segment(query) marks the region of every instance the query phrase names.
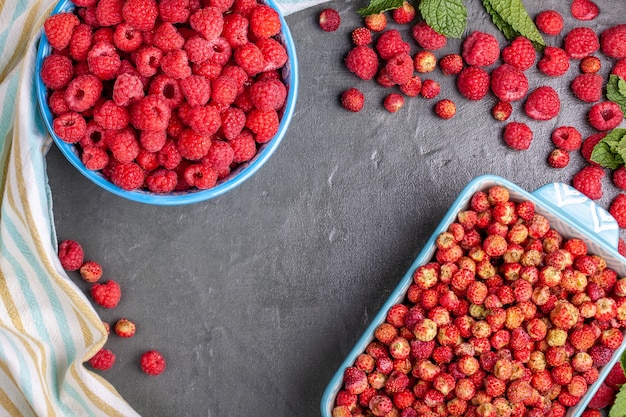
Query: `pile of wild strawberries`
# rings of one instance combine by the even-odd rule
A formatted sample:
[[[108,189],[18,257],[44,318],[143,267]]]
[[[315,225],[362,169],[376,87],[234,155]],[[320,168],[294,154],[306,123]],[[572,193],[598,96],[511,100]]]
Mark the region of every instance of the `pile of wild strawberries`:
[[[54,14],[44,22],[44,30],[52,51],[43,61],[40,76],[48,91],[48,105],[53,117],[53,131],[61,140],[76,145],[86,169],[98,171],[124,190],[146,189],[155,193],[210,188],[240,165],[252,159],[261,145],[270,141],[277,132],[288,92],[280,71],[288,61],[287,51],[277,38],[282,29],[279,13],[271,7],[253,0],[84,0],[75,0],[76,11]]]
[[[626,278],[619,278],[602,257],[589,253],[583,239],[563,237],[536,209],[531,201],[512,202],[507,188],[497,185],[473,194],[468,207],[459,212],[454,222],[436,238],[436,251],[433,259],[415,270],[404,301],[394,305],[387,311],[385,321],[377,327],[368,346],[344,372],[342,388],[337,394],[332,415],[338,417],[367,415],[409,417],[465,416],[470,417],[563,417],[568,407],[576,405],[599,376],[599,368],[607,364],[623,340],[622,330],[626,322]],[[594,398],[589,407],[607,406],[606,398]]]
[[[60,242],[58,249],[58,257],[63,268],[67,271],[78,271],[84,281],[91,284],[90,293],[95,304],[107,309],[114,309],[121,300],[121,287],[117,281],[110,279],[103,283],[97,282],[102,278],[103,268],[98,262],[84,259],[84,251],[81,245],[74,240],[67,239]],[[149,375],[159,375],[166,369],[166,360],[158,350],[148,350],[139,357],[139,364],[143,372]],[[102,347],[94,356],[89,359],[89,363],[92,368],[102,371],[108,370],[115,364],[116,356],[112,350]],[[116,335],[122,338],[130,338],[134,336],[136,331],[136,324],[127,318],[121,318],[115,324],[113,329]],[[106,322],[102,322],[108,332],[110,332],[110,325]]]

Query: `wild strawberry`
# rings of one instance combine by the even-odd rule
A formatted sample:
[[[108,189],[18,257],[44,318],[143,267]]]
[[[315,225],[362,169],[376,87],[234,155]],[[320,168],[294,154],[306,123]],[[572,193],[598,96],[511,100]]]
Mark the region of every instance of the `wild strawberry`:
[[[424,319],[415,325],[414,331],[415,337],[419,340],[424,341],[428,341],[432,340],[436,337],[437,333],[437,327],[436,323],[429,319]]]
[[[388,323],[383,323],[377,327],[374,334],[377,339],[384,344],[388,345],[397,337],[398,331],[395,327]]]
[[[388,396],[384,395],[375,395],[370,401],[368,406],[374,416],[384,416],[388,413],[393,409],[393,405],[392,401]]]
[[[319,17],[319,25],[322,30],[326,32],[334,32],[339,28],[341,20],[339,13],[335,9],[331,8],[326,8],[320,12]]]
[[[463,60],[461,56],[457,54],[449,54],[442,57],[439,61],[439,66],[441,70],[444,75],[457,75],[463,70],[464,66]]]
[[[458,363],[459,369],[464,375],[470,376],[477,372],[480,368],[480,364],[476,358],[466,355],[458,359]]]
[[[435,112],[440,118],[445,119],[449,119],[453,117],[456,113],[456,107],[455,103],[451,100],[447,99],[444,99],[437,102],[435,106]]]
[[[348,367],[344,372],[343,377],[344,387],[349,393],[354,394],[359,394],[363,392],[369,386],[366,374],[361,370],[355,367]]]
[[[415,70],[419,73],[426,73],[431,72],[435,69],[437,64],[437,60],[434,54],[429,51],[424,50],[416,53],[413,58],[413,63]]]
[[[117,321],[114,327],[114,330],[117,335],[124,338],[129,338],[134,336],[136,329],[136,325],[128,319],[123,318]]]
[[[396,359],[404,359],[408,357],[410,353],[410,348],[409,341],[402,337],[396,337],[390,342],[389,347],[389,351],[391,356]]]
[[[617,316],[617,306],[615,300],[611,298],[607,297],[603,297],[596,301],[597,306],[597,310],[595,316],[596,320],[602,321],[606,322]]]
[[[384,31],[387,25],[387,19],[385,13],[375,13],[377,14],[372,14],[365,17],[364,20],[365,26],[369,29],[374,32],[380,32]]]

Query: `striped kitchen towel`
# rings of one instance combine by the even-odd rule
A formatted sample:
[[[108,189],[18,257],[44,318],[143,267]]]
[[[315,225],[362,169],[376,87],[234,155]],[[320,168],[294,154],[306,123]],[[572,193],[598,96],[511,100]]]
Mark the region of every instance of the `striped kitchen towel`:
[[[0,220],[0,415],[21,416],[134,416],[138,415],[116,390],[102,377],[88,370],[83,364],[105,344],[107,334],[99,317],[80,289],[74,285],[62,268],[57,257],[57,244],[50,192],[46,177],[45,155],[52,142],[38,113],[34,83],[35,57],[43,23],[56,4],[47,0],[0,0]],[[285,15],[319,3],[326,0],[276,0]]]

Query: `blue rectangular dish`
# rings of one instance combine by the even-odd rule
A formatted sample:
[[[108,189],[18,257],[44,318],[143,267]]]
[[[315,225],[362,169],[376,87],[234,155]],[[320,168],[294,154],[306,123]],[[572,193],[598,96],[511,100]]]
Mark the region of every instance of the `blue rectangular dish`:
[[[459,212],[467,209],[472,195],[477,191],[486,191],[494,185],[501,185],[509,189],[511,201],[529,201],[535,203],[535,211],[548,219],[550,226],[558,231],[565,238],[578,238],[586,241],[589,253],[601,256],[606,260],[608,267],[613,269],[620,277],[626,276],[626,260],[617,251],[619,235],[619,228],[615,220],[609,213],[572,187],[562,183],[554,183],[546,185],[532,192],[528,192],[511,182],[501,177],[493,175],[484,175],[475,178],[465,187],[450,208],[404,276],[340,366],[330,381],[321,398],[321,413],[323,417],[331,417],[336,395],[342,389],[344,370],[353,365],[358,355],[364,352],[368,344],[373,341],[376,328],[385,321],[388,310],[395,304],[404,302],[406,293],[413,280],[413,273],[420,266],[432,260],[436,252],[435,240],[440,233],[447,230],[450,224],[456,221]],[[599,379],[590,386],[587,392],[577,405],[568,409],[566,417],[579,417],[613,366],[619,359],[626,346],[626,339],[615,352],[610,362],[601,369]]]

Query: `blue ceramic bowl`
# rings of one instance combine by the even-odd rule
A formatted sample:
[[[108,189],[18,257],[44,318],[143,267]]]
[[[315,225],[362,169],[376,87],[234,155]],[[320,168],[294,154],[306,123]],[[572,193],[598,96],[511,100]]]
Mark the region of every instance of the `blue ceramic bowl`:
[[[36,90],[39,106],[47,128],[57,146],[73,166],[86,177],[99,186],[114,194],[133,201],[155,205],[182,205],[205,201],[223,194],[239,185],[254,174],[263,166],[276,150],[283,139],[286,133],[294,112],[298,88],[298,66],[295,46],[286,21],[273,0],[259,0],[278,11],[282,25],[282,32],[275,37],[286,48],[288,55],[288,62],[282,69],[282,76],[288,91],[285,105],[283,109],[278,132],[270,141],[260,146],[254,158],[247,162],[240,165],[228,176],[218,181],[215,187],[205,190],[189,190],[164,194],[154,193],[144,189],[129,191],[124,190],[111,182],[99,172],[86,169],[81,161],[79,152],[75,145],[64,142],[55,134],[52,127],[53,116],[47,104],[48,92],[40,76],[41,66],[44,58],[50,54],[51,48],[44,33],[42,33],[37,55],[35,72]],[[70,11],[76,7],[70,0],[61,0],[54,9],[52,14]]]
[[[606,261],[608,266],[617,272],[618,276],[626,276],[626,260],[617,251],[619,235],[619,227],[612,216],[585,196],[569,186],[561,183],[548,184],[531,193],[527,192],[504,178],[492,175],[484,175],[474,179],[464,188],[431,236],[409,269],[340,366],[325,389],[321,401],[321,417],[331,417],[337,393],[343,388],[343,374],[346,368],[353,365],[358,355],[364,352],[368,344],[373,341],[376,328],[385,321],[388,310],[395,304],[404,302],[407,290],[413,281],[413,273],[420,266],[432,260],[436,250],[435,240],[440,233],[447,230],[450,224],[455,221],[459,212],[466,209],[473,194],[477,191],[485,191],[493,185],[502,185],[508,188],[512,201],[532,201],[535,205],[536,212],[543,215],[549,220],[551,227],[557,230],[565,238],[580,238],[586,242],[590,253],[602,256]],[[601,368],[598,380],[588,388],[587,392],[577,405],[568,409],[566,417],[579,417],[613,366],[619,359],[626,346],[626,339],[616,351],[608,364]]]

